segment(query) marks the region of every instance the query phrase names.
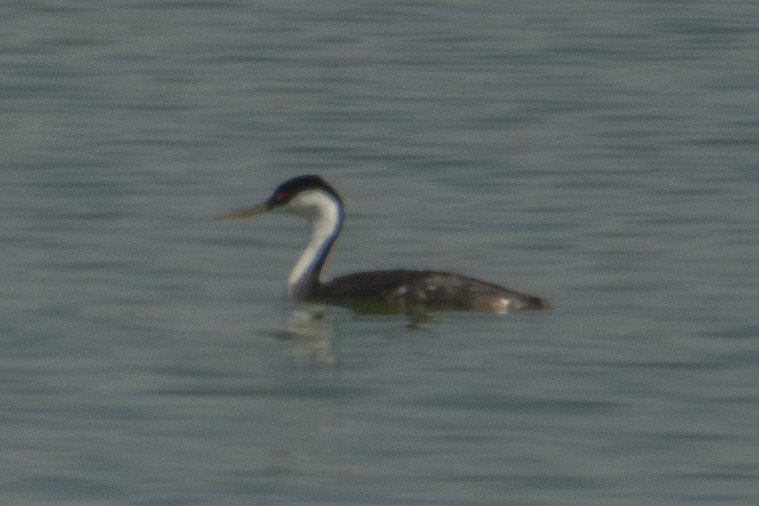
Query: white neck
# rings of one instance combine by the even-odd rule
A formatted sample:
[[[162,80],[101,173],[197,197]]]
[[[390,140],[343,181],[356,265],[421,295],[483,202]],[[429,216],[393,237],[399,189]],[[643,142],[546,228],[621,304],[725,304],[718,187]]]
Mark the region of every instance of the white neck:
[[[314,275],[319,282],[320,271],[333,242],[340,230],[342,222],[342,211],[340,203],[332,196],[319,190],[310,190],[297,195],[283,208],[307,218],[310,226],[309,239],[303,252],[289,274],[287,282],[287,293],[289,298],[293,299],[302,298],[308,295],[308,287],[304,286]]]

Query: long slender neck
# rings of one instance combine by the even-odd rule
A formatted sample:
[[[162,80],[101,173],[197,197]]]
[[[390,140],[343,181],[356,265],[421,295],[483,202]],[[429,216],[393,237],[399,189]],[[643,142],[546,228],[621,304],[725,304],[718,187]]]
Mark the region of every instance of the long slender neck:
[[[309,192],[294,199],[291,210],[308,218],[310,230],[308,242],[303,252],[289,274],[287,282],[287,289],[288,297],[292,299],[305,299],[317,294],[321,282],[320,277],[321,271],[328,256],[332,246],[342,227],[343,215],[341,204],[331,196],[321,192]]]

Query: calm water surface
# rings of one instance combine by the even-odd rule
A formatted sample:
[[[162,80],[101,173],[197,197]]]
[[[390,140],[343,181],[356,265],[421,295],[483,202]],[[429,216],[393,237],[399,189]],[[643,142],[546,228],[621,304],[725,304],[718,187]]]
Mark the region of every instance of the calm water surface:
[[[427,2],[170,2],[5,2],[0,57],[0,189],[3,204],[0,342],[0,499],[3,504],[113,504],[588,505],[755,504],[759,496],[759,322],[756,316],[759,238],[759,11],[754,2]],[[273,214],[248,223],[215,224],[213,214],[262,200],[282,179],[310,171],[324,175],[346,194],[349,216],[330,273],[394,266],[453,269],[549,297],[556,307],[548,312],[504,316],[445,314],[415,330],[398,318],[361,317],[336,309],[317,325],[304,326],[283,298],[284,277],[305,239],[305,225],[292,217]]]

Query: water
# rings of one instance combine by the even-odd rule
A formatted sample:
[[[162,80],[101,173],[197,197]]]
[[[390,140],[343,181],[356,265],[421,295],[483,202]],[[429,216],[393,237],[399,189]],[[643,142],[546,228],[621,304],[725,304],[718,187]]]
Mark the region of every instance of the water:
[[[759,322],[756,318],[759,77],[759,13],[753,2],[350,2],[83,2],[9,2],[0,7],[4,26],[0,64],[0,173],[4,205],[0,377],[0,497],[4,504],[361,504],[586,505],[755,504],[759,493]],[[304,240],[304,225],[289,216],[266,216],[249,223],[215,224],[212,215],[264,199],[275,185],[294,174],[319,172],[345,193],[351,214],[329,270],[335,274],[379,267],[451,268],[551,298],[552,311],[504,316],[445,314],[416,330],[397,318],[358,317],[336,309],[311,338],[283,339],[291,314],[282,297],[284,277]]]

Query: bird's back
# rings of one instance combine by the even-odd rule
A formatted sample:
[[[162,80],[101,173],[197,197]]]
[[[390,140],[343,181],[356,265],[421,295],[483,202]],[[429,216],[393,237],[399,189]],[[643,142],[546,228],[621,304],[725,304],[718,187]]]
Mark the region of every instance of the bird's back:
[[[348,307],[362,312],[379,313],[389,313],[431,310],[468,310],[501,313],[517,310],[548,308],[549,304],[545,299],[525,294],[477,279],[450,272],[396,269],[362,272],[338,277],[320,286],[317,294],[312,298],[316,300]]]

